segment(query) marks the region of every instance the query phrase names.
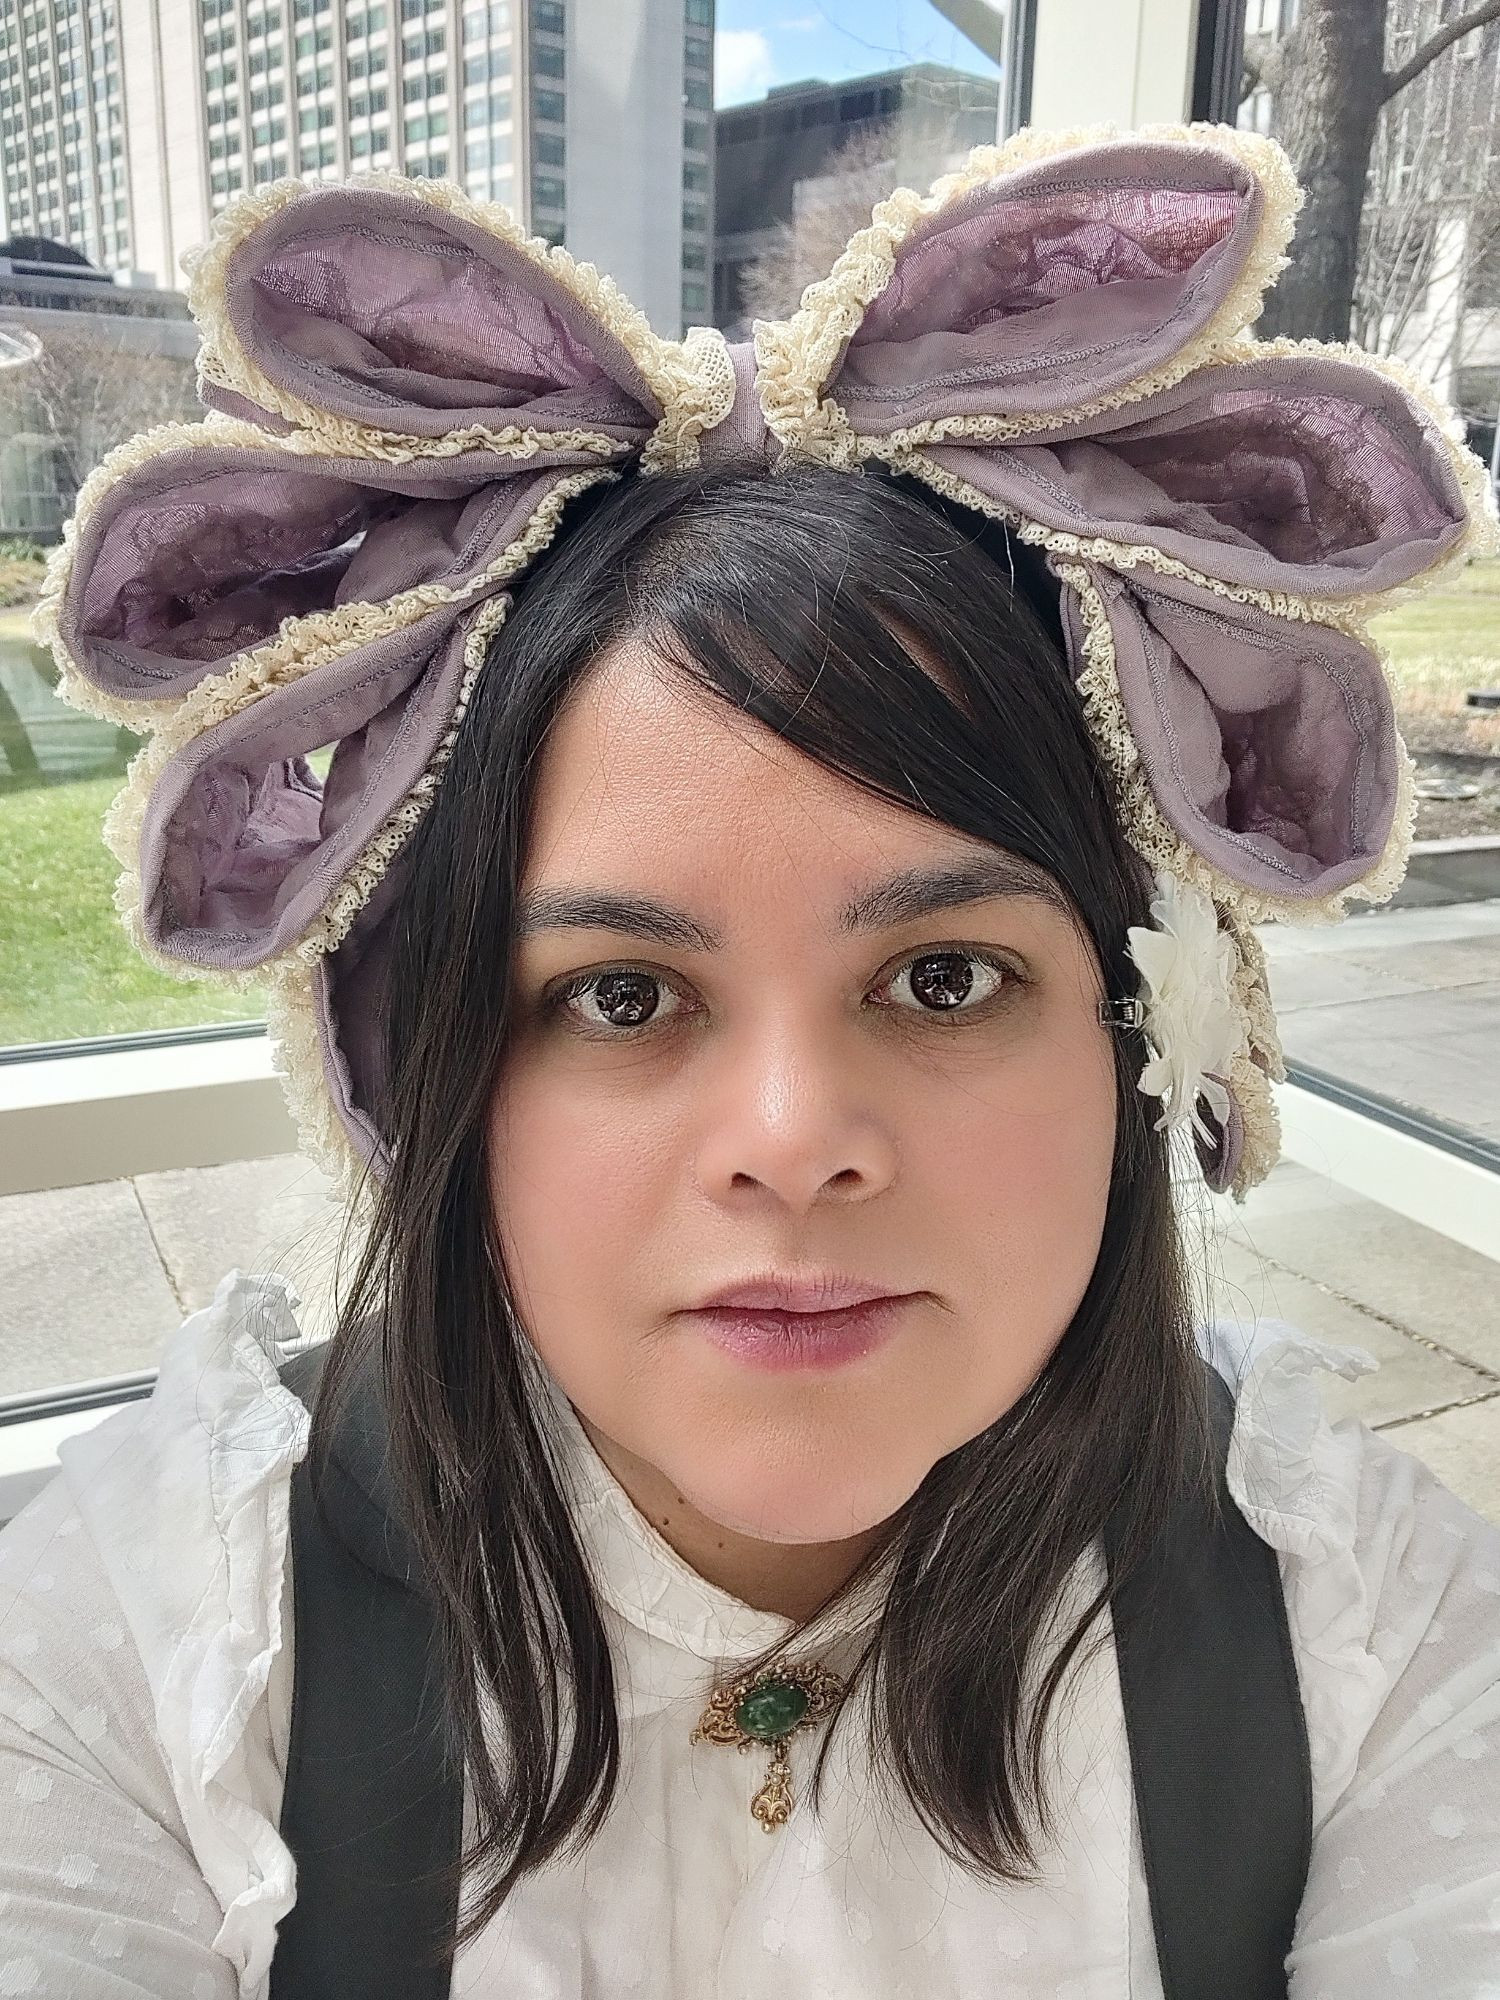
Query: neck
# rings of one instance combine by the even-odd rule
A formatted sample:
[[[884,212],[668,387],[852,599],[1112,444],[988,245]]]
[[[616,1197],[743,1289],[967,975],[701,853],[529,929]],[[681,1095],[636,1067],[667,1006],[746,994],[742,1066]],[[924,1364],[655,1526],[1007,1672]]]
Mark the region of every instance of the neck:
[[[813,1544],[772,1543],[737,1533],[697,1511],[661,1472],[601,1433],[579,1413],[574,1413],[599,1456],[629,1497],[637,1512],[698,1575],[752,1609],[803,1623],[845,1582],[868,1552],[887,1537],[886,1523],[843,1541]]]

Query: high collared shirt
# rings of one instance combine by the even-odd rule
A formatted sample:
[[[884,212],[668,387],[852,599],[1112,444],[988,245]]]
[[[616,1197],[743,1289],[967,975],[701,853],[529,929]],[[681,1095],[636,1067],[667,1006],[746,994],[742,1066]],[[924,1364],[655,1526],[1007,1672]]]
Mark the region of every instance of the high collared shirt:
[[[266,2000],[277,1925],[296,1899],[295,1863],[278,1830],[294,1656],[288,1515],[290,1475],[306,1450],[309,1413],[274,1371],[301,1334],[288,1281],[234,1270],[165,1345],[153,1395],[63,1443],[60,1472],[0,1534],[0,1995],[79,2000]],[[835,1729],[818,1810],[805,1800],[819,1729],[791,1738],[792,1816],[769,1834],[749,1811],[771,1753],[689,1740],[714,1680],[792,1630],[699,1577],[637,1511],[548,1377],[570,1506],[594,1581],[616,1673],[624,1761],[611,1813],[590,1847],[524,1878],[499,1916],[456,1961],[453,1993],[471,2000],[1023,2000],[1161,2000],[1113,1644],[1068,1678],[1050,1730],[1060,1822],[1037,1884],[980,1882],[946,1858],[905,1801],[872,1789],[860,1715]],[[1329,1421],[1318,1377],[1368,1373],[1374,1358],[1266,1320],[1205,1324],[1199,1348],[1237,1394],[1227,1484],[1257,1534],[1277,1550],[1312,1755],[1315,1847],[1288,1968],[1290,2000],[1496,2000],[1500,1995],[1500,1530],[1463,1505],[1422,1463],[1352,1416]],[[794,1656],[847,1670],[874,1607],[867,1598],[801,1641]],[[1076,1567],[1056,1606],[1065,1633],[1105,1575],[1097,1546]]]

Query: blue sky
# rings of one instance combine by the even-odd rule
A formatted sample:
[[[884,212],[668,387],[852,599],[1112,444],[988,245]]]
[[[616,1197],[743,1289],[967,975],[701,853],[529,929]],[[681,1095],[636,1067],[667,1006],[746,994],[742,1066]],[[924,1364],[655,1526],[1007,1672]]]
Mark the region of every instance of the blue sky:
[[[993,77],[999,70],[926,0],[718,0],[716,15],[716,102],[722,106],[763,98],[768,86],[811,78],[834,81],[919,61],[931,61]]]

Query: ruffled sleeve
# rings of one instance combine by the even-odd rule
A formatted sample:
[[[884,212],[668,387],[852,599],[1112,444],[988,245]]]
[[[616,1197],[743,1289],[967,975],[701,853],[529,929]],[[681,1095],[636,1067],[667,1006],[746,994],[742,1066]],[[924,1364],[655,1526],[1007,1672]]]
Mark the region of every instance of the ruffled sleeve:
[[[137,1764],[113,1774],[117,1788],[147,1796],[146,1772],[171,1811],[148,1809],[148,1819],[186,1845],[220,1913],[211,1946],[237,1974],[239,2000],[265,2000],[277,1924],[295,1901],[294,1860],[277,1830],[282,1780],[272,1740],[266,1684],[290,1633],[283,1630],[290,1476],[306,1450],[309,1413],[275,1376],[278,1361],[303,1339],[293,1314],[298,1295],[280,1275],[249,1277],[235,1268],[220,1281],[211,1304],[188,1317],[165,1345],[153,1394],[61,1445],[59,1475],[23,1515],[54,1513],[86,1548],[91,1592],[71,1604],[61,1587],[51,1595],[64,1620],[105,1602],[115,1643],[127,1641],[135,1706],[150,1710],[120,1720],[139,1745]],[[88,1650],[92,1636],[57,1627],[48,1646]],[[77,1849],[87,1845],[81,1826],[54,1829]],[[93,1994],[86,1980],[69,1991]]]
[[[1500,1528],[1469,1509],[1422,1461],[1352,1414],[1329,1420],[1319,1378],[1358,1379],[1379,1365],[1365,1350],[1323,1344],[1281,1321],[1215,1322],[1200,1338],[1200,1347],[1237,1393],[1227,1477],[1232,1496],[1263,1539],[1278,1551],[1307,1725],[1313,1777],[1313,1856],[1288,1967],[1290,2000],[1361,2000],[1409,1992],[1426,2000],[1472,2000],[1490,1990],[1500,1959]]]

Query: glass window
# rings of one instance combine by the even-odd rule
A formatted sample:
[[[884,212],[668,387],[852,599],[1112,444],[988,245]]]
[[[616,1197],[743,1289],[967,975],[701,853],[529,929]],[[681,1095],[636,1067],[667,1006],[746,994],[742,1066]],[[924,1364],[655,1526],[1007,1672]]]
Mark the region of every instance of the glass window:
[[[0,1060],[29,1049],[138,1035],[264,1037],[267,990],[166,977],[134,955],[112,903],[118,865],[100,836],[141,736],[59,702],[57,668],[26,622],[84,474],[105,451],[157,423],[198,418],[180,252],[238,195],[289,172],[325,184],[378,163],[416,178],[453,177],[479,201],[503,199],[536,235],[596,262],[667,338],[702,323],[744,341],[756,319],[785,316],[897,180],[924,189],[1009,120],[1010,87],[978,40],[1010,20],[1074,24],[1034,76],[1039,124],[1133,123],[1127,96],[1170,124],[1207,116],[1300,144],[1288,75],[1299,0],[1247,0],[1244,46],[1194,40],[1195,27],[1236,31],[1231,0],[1047,0],[986,8],[912,0],[832,6],[656,0],[633,10],[666,36],[645,66],[620,59],[618,7],[496,0],[189,0],[160,80],[151,74],[151,6],[18,0],[0,11],[0,121],[7,229],[65,236],[115,287],[139,330],[162,327],[161,352],[111,354],[67,388],[0,364]],[[1487,1175],[1500,1160],[1500,563],[1482,562],[1376,617],[1395,710],[1412,755],[1418,851],[1400,896],[1337,927],[1260,925],[1292,1084],[1340,1110],[1357,1101],[1362,1132],[1387,1110]],[[1465,26],[1477,0],[1380,0],[1383,76],[1405,78],[1382,102],[1367,158],[1340,161],[1335,180],[1364,196],[1354,240],[1333,242],[1321,192],[1314,187],[1261,332],[1365,346],[1451,401],[1485,472],[1500,473],[1500,20]],[[1500,1375],[1500,1358],[1458,1350],[1492,1299],[1425,1278],[1397,1300],[1370,1292],[1343,1236],[1370,1252],[1388,1231],[1350,1226],[1353,1196],[1298,1215],[1295,1183],[1280,1216],[1287,1317],[1324,1311],[1349,1334],[1386,1342],[1402,1387],[1383,1422],[1441,1424],[1451,1399],[1470,1423]],[[57,1374],[115,1373],[156,1352],[158,1329],[113,1323],[113,1298],[93,1347],[59,1337]],[[168,629],[217,588],[205,538],[159,611]],[[175,92],[196,35],[205,93],[201,117],[159,121],[154,99]],[[249,616],[255,578],[218,613],[227,632]],[[22,1353],[39,1352],[31,1338],[0,1349],[0,1400]],[[1124,47],[1126,12],[1150,18],[1134,56],[1100,56]],[[1212,72],[1226,101],[1205,111],[1173,77],[1201,90]],[[163,1281],[163,1300],[203,1302],[175,1267]],[[121,1192],[120,1211],[152,1212],[148,1186]],[[312,548],[302,582],[315,595],[327,550]],[[75,1256],[79,1271],[114,1270],[94,1246]],[[1340,267],[1353,273],[1347,297],[1326,296]],[[134,152],[123,149],[127,74]],[[24,303],[0,310],[7,336]]]

